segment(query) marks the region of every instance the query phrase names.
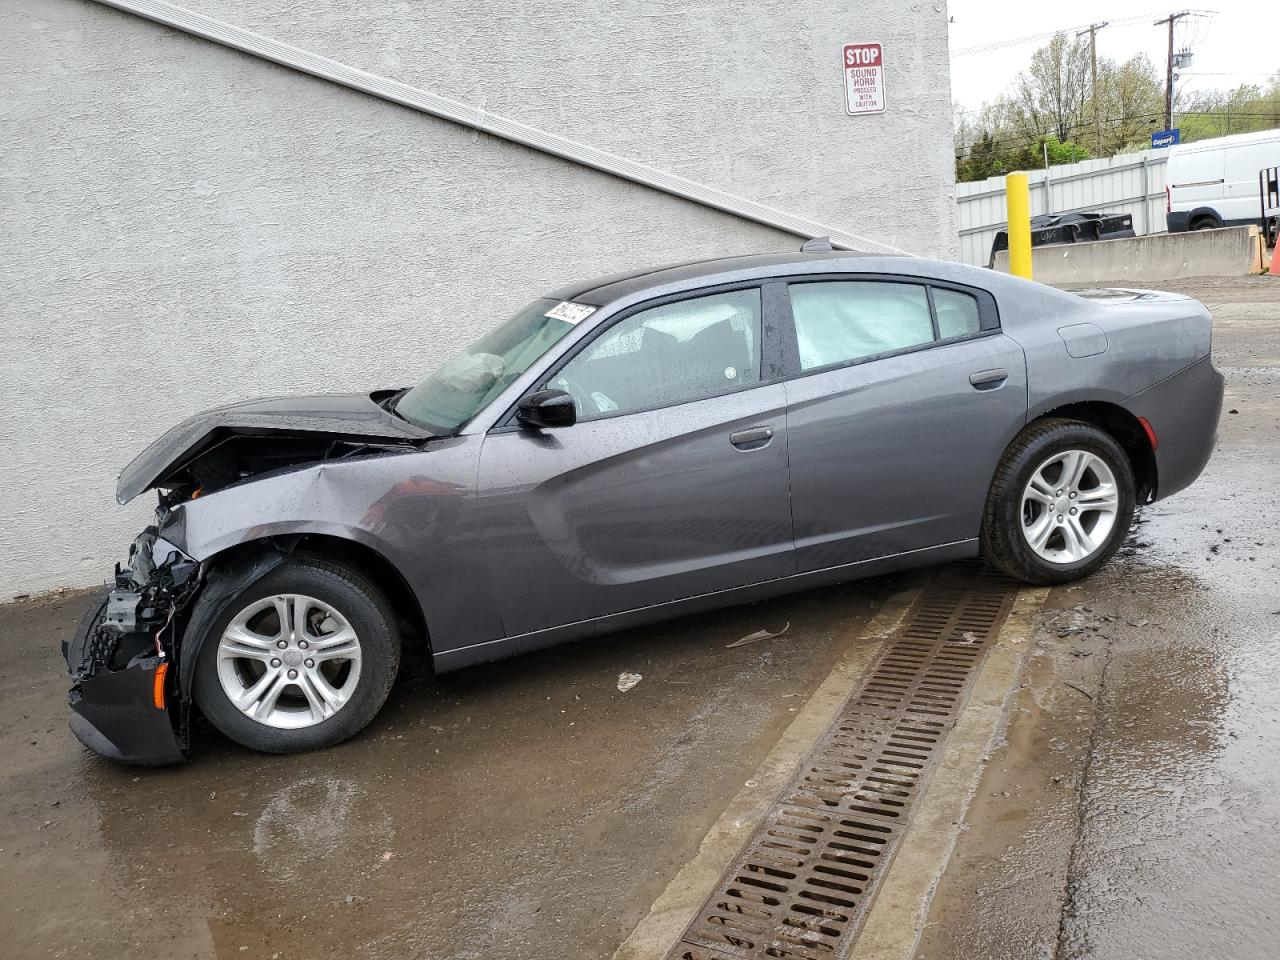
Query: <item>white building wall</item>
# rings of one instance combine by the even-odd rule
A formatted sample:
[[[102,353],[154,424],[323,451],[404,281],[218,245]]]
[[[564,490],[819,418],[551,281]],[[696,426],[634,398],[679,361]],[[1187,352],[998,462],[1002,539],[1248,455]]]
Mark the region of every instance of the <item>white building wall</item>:
[[[6,346],[0,365],[8,443],[0,467],[0,596],[100,581],[151,512],[149,496],[120,509],[113,501],[115,476],[132,455],[174,421],[204,407],[250,396],[405,385],[530,297],[576,278],[653,263],[796,247],[792,237],[248,57],[84,0],[0,0],[0,56],[7,67],[0,105],[0,193],[7,227],[0,235],[6,292],[0,307]],[[931,5],[863,4],[855,29],[846,13],[817,2],[728,3],[694,13],[675,3],[528,4],[308,2],[188,0],[193,7],[290,43],[906,249],[945,256],[955,251],[945,17]],[[839,45],[860,39],[885,43],[890,111],[874,118],[843,115]]]

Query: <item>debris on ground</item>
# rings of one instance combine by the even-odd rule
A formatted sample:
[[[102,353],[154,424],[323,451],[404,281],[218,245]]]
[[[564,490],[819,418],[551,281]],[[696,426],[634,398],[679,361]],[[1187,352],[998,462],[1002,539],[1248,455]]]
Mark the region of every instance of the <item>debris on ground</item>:
[[[1070,682],[1064,681],[1064,685],[1076,691],[1084,696],[1091,701],[1094,699],[1093,695],[1082,688]]]
[[[789,629],[790,624],[788,620],[778,631],[771,631],[764,629],[754,632],[726,645],[726,649],[737,647],[762,640],[776,638],[786,633]]]
[[[619,674],[617,684],[617,688],[619,692],[627,692],[636,686],[642,679],[642,675],[637,673],[624,672]]]

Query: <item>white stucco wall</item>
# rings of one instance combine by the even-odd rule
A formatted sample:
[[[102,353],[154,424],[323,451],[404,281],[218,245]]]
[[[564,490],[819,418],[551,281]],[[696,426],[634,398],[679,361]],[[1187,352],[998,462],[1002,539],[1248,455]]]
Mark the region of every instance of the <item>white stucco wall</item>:
[[[115,475],[135,452],[175,420],[212,404],[258,395],[406,384],[520,303],[561,282],[642,264],[795,247],[796,239],[298,74],[81,0],[1,0],[0,174],[3,354],[0,369],[8,444],[0,472],[0,596],[100,581],[152,510],[149,495],[122,509],[113,502]],[[691,12],[676,2],[499,5],[495,2],[390,3],[188,0],[193,7],[288,42],[916,252],[954,254],[945,15],[931,4],[825,4],[805,0],[725,3]],[[846,117],[841,98],[838,48],[845,40],[878,40],[886,45],[890,111],[876,117]]]

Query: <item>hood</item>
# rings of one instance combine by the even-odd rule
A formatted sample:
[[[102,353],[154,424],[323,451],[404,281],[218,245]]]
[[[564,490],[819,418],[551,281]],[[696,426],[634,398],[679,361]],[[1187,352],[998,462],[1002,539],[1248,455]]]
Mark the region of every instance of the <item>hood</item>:
[[[257,447],[269,454],[256,459],[277,466],[325,458],[313,452],[330,442],[400,444],[419,443],[433,435],[399,418],[379,405],[374,398],[390,395],[386,392],[378,394],[347,394],[270,398],[225,405],[199,413],[174,426],[142,451],[119,475],[116,498],[122,505],[148,489],[180,475],[197,460],[222,448],[231,458],[230,443],[238,438],[257,438]],[[278,448],[286,446],[286,438],[295,445],[299,453],[270,457],[273,440]]]

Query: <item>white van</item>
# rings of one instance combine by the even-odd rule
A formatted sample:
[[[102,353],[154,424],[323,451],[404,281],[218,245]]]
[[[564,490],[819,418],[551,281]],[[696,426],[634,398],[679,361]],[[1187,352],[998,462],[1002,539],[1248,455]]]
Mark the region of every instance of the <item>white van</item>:
[[[1171,232],[1253,224],[1264,226],[1267,216],[1275,216],[1275,210],[1264,211],[1260,191],[1260,172],[1280,166],[1280,128],[1198,141],[1171,147],[1166,172],[1167,228]]]

